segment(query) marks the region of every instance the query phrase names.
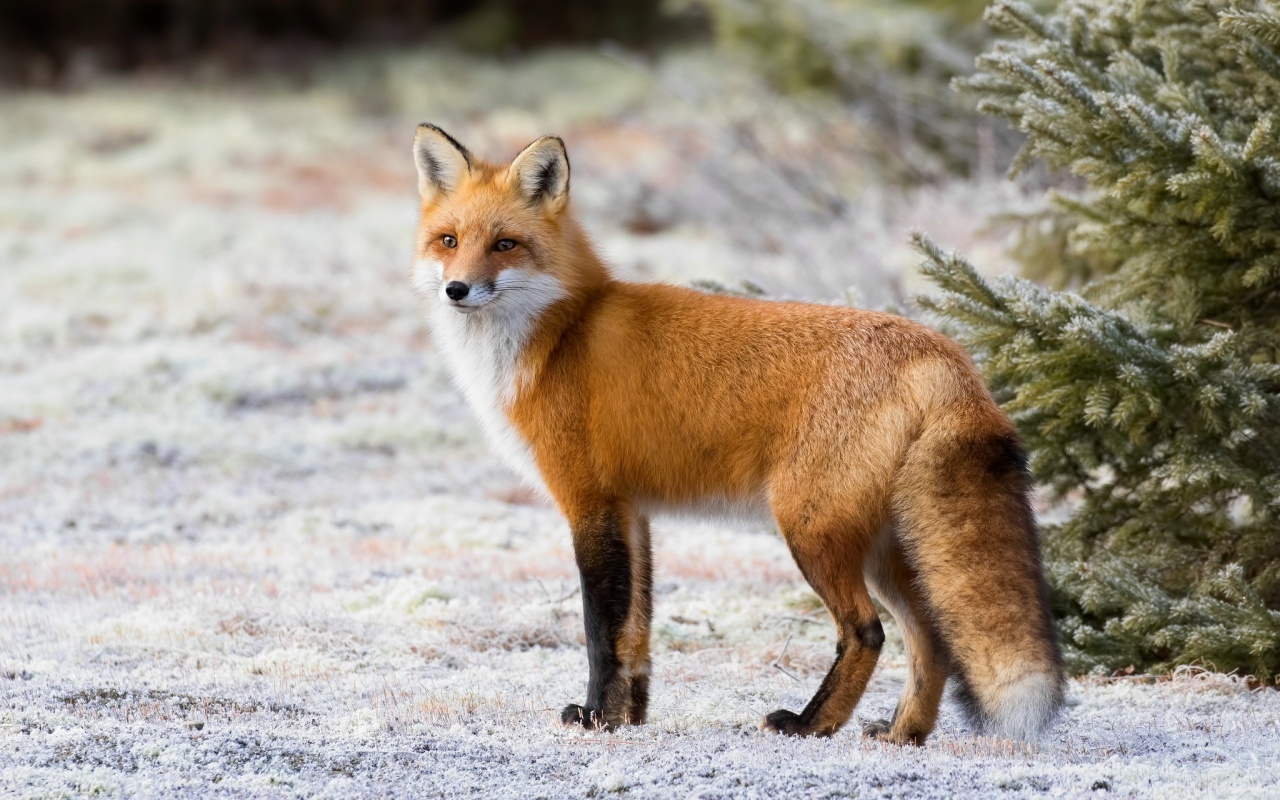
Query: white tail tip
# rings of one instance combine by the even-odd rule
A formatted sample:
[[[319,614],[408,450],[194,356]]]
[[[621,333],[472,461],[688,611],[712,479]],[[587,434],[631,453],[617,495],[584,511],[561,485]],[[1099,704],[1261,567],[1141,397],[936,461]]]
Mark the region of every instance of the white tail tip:
[[[1033,741],[1038,739],[1055,719],[1063,703],[1063,689],[1061,680],[1056,674],[1042,673],[1031,673],[1023,676],[1001,687],[994,700],[985,711],[987,733],[1020,741]]]

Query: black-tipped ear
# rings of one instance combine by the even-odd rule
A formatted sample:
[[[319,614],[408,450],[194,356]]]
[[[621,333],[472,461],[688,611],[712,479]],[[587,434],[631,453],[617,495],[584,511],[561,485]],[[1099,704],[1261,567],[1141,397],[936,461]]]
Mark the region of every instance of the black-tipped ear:
[[[570,168],[566,149],[562,140],[556,136],[544,136],[526,147],[513,161],[509,168],[509,174],[516,183],[522,195],[533,205],[549,204],[556,210],[563,206],[568,197]]]
[[[414,142],[414,155],[418,173],[419,196],[425,201],[447,193],[457,186],[462,176],[470,170],[471,156],[464,147],[439,127],[426,123],[418,124]]]

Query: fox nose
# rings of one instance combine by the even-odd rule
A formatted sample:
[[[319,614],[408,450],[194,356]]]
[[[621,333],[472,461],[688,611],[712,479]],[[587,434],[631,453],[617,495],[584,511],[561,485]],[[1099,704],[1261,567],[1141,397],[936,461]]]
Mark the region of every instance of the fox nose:
[[[468,284],[458,281],[450,281],[445,287],[445,294],[450,300],[459,301],[466,297],[469,292],[469,288]]]

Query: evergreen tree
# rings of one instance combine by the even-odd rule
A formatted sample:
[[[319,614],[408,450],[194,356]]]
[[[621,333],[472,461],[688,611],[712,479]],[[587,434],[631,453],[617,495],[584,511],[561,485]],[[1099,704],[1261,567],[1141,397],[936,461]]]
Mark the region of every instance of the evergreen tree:
[[[1079,294],[1051,290],[1019,278],[985,282],[965,260],[917,236],[927,272],[942,291],[924,303],[952,324],[983,367],[997,397],[1022,429],[1038,479],[1055,497],[1073,502],[1069,520],[1043,529],[1047,566],[1066,651],[1077,670],[1162,670],[1186,663],[1276,680],[1280,670],[1280,6],[1261,0],[1066,0],[1044,17],[1022,3],[1000,1],[988,8],[987,22],[1012,37],[978,59],[977,73],[958,86],[977,95],[980,111],[1005,118],[1027,137],[1014,169],[1036,162],[1083,178],[1084,191],[1053,196],[1062,269],[1074,270],[1056,282],[1078,285]]]

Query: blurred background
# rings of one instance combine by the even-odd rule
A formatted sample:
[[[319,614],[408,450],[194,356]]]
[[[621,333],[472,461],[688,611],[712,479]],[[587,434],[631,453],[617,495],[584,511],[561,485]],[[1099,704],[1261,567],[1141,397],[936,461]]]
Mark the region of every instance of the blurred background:
[[[58,177],[86,190],[108,174],[152,187],[176,181],[200,209],[251,204],[295,218],[317,210],[348,208],[366,191],[390,197],[410,184],[402,152],[407,130],[419,119],[439,123],[481,154],[504,159],[534,137],[554,131],[570,142],[578,206],[618,269],[632,276],[757,282],[772,294],[835,299],[853,287],[864,304],[902,303],[913,260],[904,247],[903,229],[927,221],[936,237],[968,248],[987,216],[1009,204],[1009,190],[998,180],[1018,143],[1002,124],[980,119],[947,85],[988,41],[980,0],[568,0],[372,0],[10,0],[0,7],[0,77],[7,86],[3,129],[9,173],[31,191],[57,163]]]

